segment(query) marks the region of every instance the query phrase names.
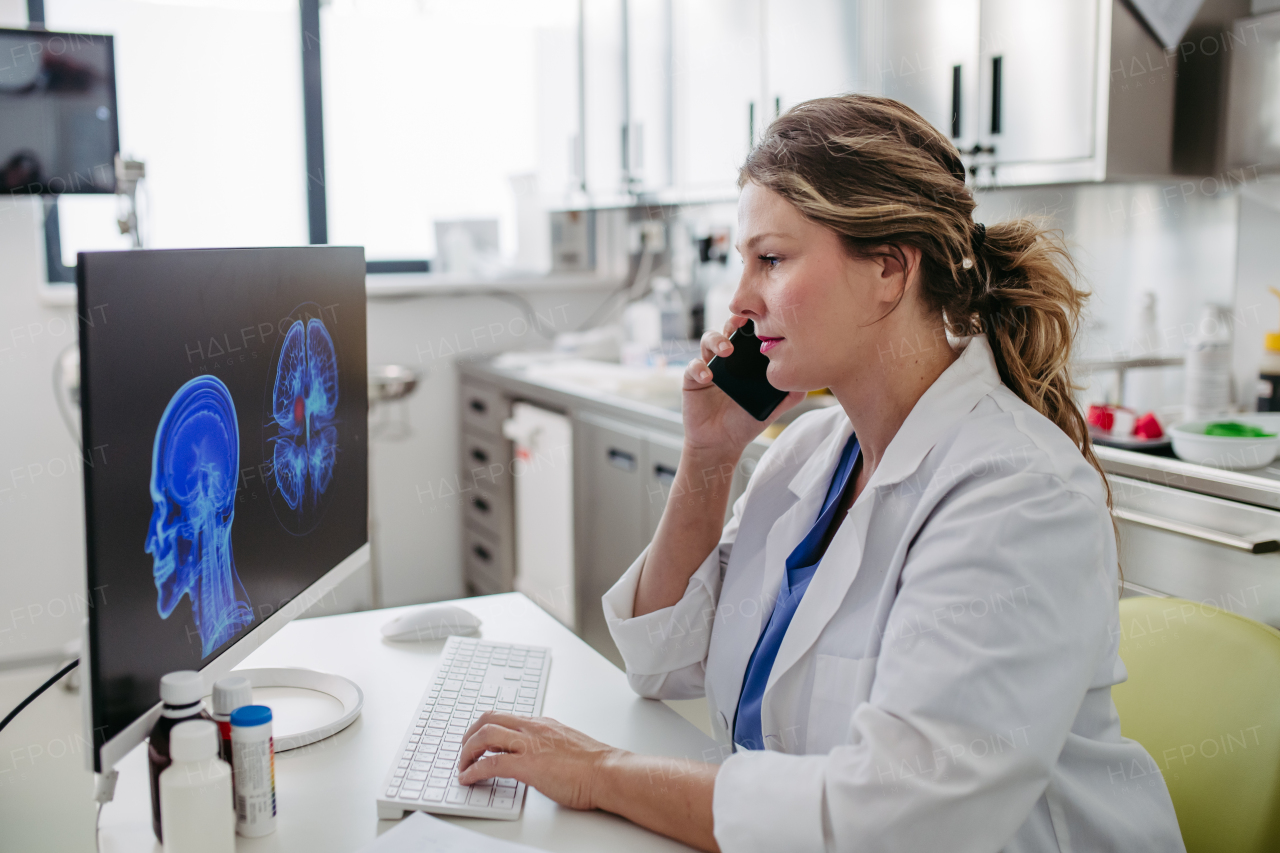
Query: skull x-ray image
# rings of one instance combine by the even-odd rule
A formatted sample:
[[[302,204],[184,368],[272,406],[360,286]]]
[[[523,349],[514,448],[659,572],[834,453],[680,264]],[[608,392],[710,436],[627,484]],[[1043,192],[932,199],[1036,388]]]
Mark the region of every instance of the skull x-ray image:
[[[204,658],[254,621],[254,611],[236,570],[231,536],[239,471],[239,435],[234,404],[226,385],[216,377],[204,375],[187,381],[170,399],[154,435],[150,489],[153,509],[144,548],[152,556],[158,615],[168,620],[182,597],[188,595]]]
[[[275,429],[266,436],[275,488],[277,517],[291,533],[302,535],[314,528],[323,512],[323,498],[332,480],[339,449],[339,439],[336,418],[339,400],[338,360],[333,341],[324,323],[320,306],[304,305],[290,315],[295,318],[284,336],[279,349],[270,396],[270,424]]]

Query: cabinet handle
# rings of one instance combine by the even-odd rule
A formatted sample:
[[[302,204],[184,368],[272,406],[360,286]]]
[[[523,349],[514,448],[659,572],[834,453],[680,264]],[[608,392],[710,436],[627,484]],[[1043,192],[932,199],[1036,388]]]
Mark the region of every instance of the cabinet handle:
[[[667,486],[671,485],[676,475],[676,470],[668,466],[659,463],[654,465],[653,473],[656,479],[663,482]]]
[[[962,65],[954,65],[952,71],[952,98],[951,121],[951,136],[958,139],[961,135],[962,123],[961,117],[962,99]]]
[[[754,147],[755,135],[755,104],[753,100],[748,103],[748,151]]]
[[[487,463],[489,459],[488,454],[482,449],[477,447],[471,449],[470,456],[476,461],[482,463]]]
[[[474,497],[473,502],[474,506],[483,513],[489,513],[491,508],[487,501],[479,497]]]
[[[469,405],[472,410],[478,413],[483,414],[487,412],[487,404],[481,399],[477,398],[473,398],[469,401]]]
[[[608,461],[613,466],[626,471],[634,471],[636,468],[636,459],[634,454],[615,448],[609,448],[607,455]]]
[[[1002,56],[995,56],[992,60],[992,95],[991,124],[990,133],[999,135],[1002,131]]]
[[[1274,536],[1261,536],[1254,538],[1244,538],[1220,531],[1141,512],[1117,507],[1111,512],[1116,518],[1155,529],[1180,535],[1254,554],[1262,554],[1280,551],[1280,541]]]
[[[473,545],[472,550],[475,555],[486,562],[490,562],[492,558],[491,554],[487,549],[482,546],[477,544],[478,545]]]

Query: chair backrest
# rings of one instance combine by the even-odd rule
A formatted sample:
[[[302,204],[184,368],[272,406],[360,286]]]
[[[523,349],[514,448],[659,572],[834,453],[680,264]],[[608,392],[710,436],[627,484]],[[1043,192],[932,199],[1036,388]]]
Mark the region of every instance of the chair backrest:
[[[1181,599],[1134,597],[1120,601],[1121,632],[1119,652],[1130,676],[1127,682],[1112,689],[1123,735],[1141,743],[1151,755],[1170,791],[1188,853],[1273,853],[1280,850],[1280,631],[1231,612]]]

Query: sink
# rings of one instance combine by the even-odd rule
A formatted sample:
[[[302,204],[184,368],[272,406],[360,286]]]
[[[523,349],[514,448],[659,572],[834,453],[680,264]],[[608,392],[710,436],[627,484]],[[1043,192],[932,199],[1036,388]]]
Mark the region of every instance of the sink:
[[[569,385],[599,393],[604,393],[677,412],[681,409],[682,366],[646,367],[627,366],[615,363],[575,359],[533,364],[527,368],[526,375],[530,380]]]

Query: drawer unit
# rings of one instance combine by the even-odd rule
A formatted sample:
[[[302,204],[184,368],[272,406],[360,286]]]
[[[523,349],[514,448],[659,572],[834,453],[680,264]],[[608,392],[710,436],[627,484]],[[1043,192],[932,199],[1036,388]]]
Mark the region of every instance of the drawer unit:
[[[506,440],[469,429],[464,429],[461,438],[462,442],[460,464],[460,470],[464,487],[477,486],[491,490],[504,486],[509,490],[512,458],[511,444]]]
[[[466,496],[464,512],[467,523],[490,534],[499,539],[509,539],[512,535],[512,515],[510,498],[486,489],[476,488]]]
[[[464,381],[460,386],[462,420],[463,426],[472,428],[494,436],[502,436],[502,422],[509,416],[509,405],[501,393],[495,388]]]
[[[469,526],[464,529],[463,541],[465,578],[469,590],[477,594],[490,594],[511,591],[513,587],[513,562],[509,539],[505,543],[482,531]]]
[[[1115,516],[1120,535],[1120,560],[1128,591],[1170,595],[1219,607],[1280,628],[1280,512],[1115,475],[1110,475]]]

